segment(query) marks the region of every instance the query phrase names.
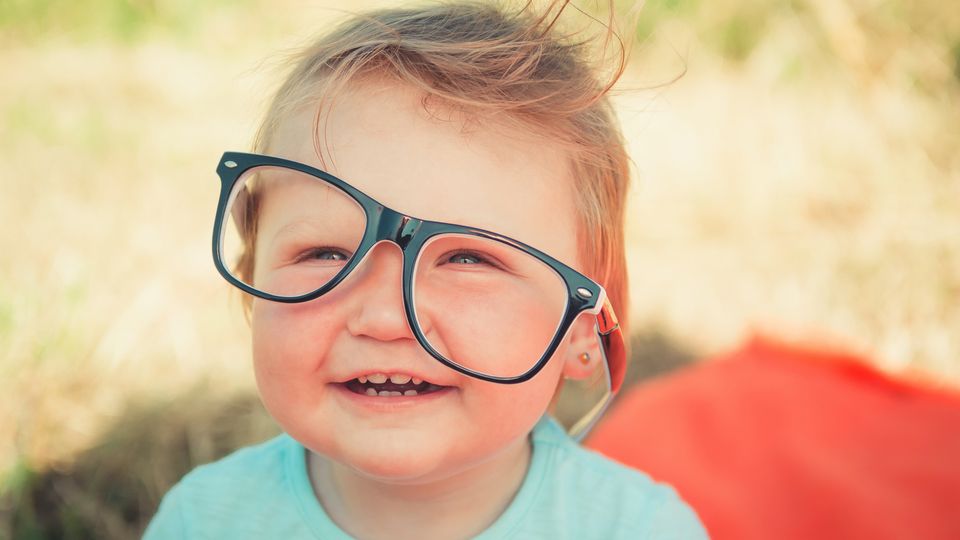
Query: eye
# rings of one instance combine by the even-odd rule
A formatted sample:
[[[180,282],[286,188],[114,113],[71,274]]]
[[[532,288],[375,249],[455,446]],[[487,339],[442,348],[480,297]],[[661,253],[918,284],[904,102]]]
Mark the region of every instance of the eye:
[[[461,253],[457,253],[451,256],[447,260],[447,262],[455,264],[464,264],[468,265],[479,264],[486,262],[486,260],[475,253],[463,252]]]
[[[505,270],[504,265],[495,257],[482,252],[471,250],[454,250],[444,254],[438,261],[439,266],[448,265],[464,266],[485,267],[489,269]]]
[[[338,249],[329,247],[319,247],[307,250],[297,257],[296,262],[313,261],[337,261],[339,262],[346,261],[350,258],[350,254]]]
[[[439,269],[444,268],[450,271],[459,272],[475,272],[479,274],[486,275],[496,272],[514,273],[517,267],[510,264],[510,258],[503,255],[510,256],[509,250],[502,246],[492,241],[452,237],[442,239],[428,245],[428,251],[421,252],[421,256],[426,255],[432,262],[432,267]],[[519,259],[514,255],[513,260]],[[443,250],[441,246],[448,248]]]

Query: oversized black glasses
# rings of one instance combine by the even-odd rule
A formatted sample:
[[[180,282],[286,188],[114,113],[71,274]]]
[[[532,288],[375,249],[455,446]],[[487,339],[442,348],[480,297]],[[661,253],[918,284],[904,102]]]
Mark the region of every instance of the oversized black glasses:
[[[360,265],[373,246],[384,241],[396,243],[403,252],[402,293],[405,316],[417,341],[431,356],[452,369],[469,376],[496,383],[519,383],[534,377],[550,359],[575,319],[584,312],[594,315],[610,393],[618,391],[626,368],[623,338],[604,289],[596,282],[534,247],[490,231],[472,227],[419,219],[390,209],[344,181],[318,168],[278,157],[226,151],[217,166],[221,189],[213,233],[213,256],[218,271],[233,285],[258,298],[291,304],[313,300],[331,291]],[[493,343],[498,353],[489,354]]]

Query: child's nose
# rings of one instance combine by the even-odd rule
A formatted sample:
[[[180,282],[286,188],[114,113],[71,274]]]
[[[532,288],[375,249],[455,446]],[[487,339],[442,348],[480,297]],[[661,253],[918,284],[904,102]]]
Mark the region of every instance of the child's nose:
[[[366,336],[382,341],[389,341],[406,338],[414,339],[413,333],[409,326],[404,310],[402,292],[402,253],[396,244],[389,242],[382,242],[371,249],[366,258],[348,279],[353,282],[350,286],[347,297],[351,303],[347,325],[348,331],[355,336]]]

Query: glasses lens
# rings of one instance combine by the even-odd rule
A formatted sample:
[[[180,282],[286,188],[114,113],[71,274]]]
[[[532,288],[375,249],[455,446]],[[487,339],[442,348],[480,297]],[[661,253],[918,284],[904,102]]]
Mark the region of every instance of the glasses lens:
[[[232,275],[245,284],[265,293],[286,297],[300,296],[319,289],[335,278],[353,257],[364,233],[366,221],[364,210],[357,202],[335,186],[319,178],[287,168],[266,166],[249,169],[235,184],[220,235],[220,250],[222,261]]]
[[[469,369],[496,377],[515,377],[527,372],[542,356],[556,333],[566,308],[567,289],[560,275],[539,259],[509,244],[474,235],[446,234],[432,237],[423,247],[417,262],[413,286],[414,308],[418,324],[432,347],[447,359]]]

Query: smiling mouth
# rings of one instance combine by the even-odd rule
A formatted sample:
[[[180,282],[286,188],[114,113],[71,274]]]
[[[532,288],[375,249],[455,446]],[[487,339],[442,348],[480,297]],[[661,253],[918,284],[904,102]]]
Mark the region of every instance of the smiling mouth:
[[[362,383],[360,378],[356,378],[342,383],[345,387],[356,394],[385,397],[414,396],[427,394],[442,390],[449,387],[445,386],[435,385],[427,381],[421,381],[417,384],[414,384],[413,380],[400,384],[394,382],[389,379],[381,383],[376,383],[365,379]]]

